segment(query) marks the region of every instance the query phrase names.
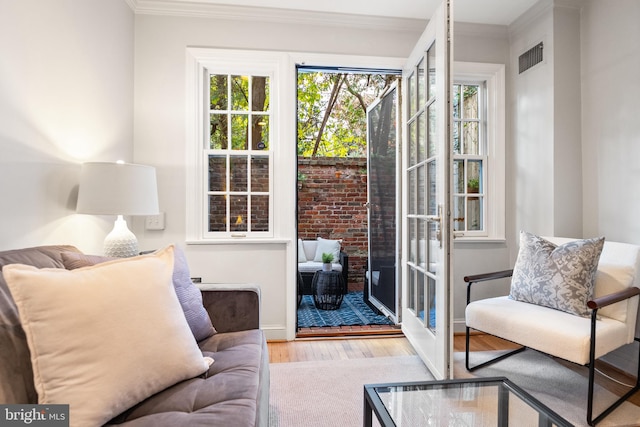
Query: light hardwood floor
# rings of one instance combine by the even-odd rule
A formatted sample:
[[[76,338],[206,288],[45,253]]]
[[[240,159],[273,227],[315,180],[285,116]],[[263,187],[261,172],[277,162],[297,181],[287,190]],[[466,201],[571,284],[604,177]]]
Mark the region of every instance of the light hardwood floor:
[[[359,338],[349,337],[318,338],[301,339],[288,342],[268,342],[270,362],[276,363],[323,360],[350,359],[412,355],[416,354],[413,348],[404,336],[390,336],[386,337],[372,336],[368,337],[364,336]],[[472,337],[470,351],[490,351],[517,348],[517,345],[489,335],[477,334]],[[598,363],[596,367],[606,374],[626,384],[631,384],[635,379],[608,366]],[[622,395],[629,389],[598,374],[597,383],[614,393]],[[465,351],[465,335],[454,335],[454,352]],[[586,376],[586,370],[571,363],[558,360],[558,362],[573,370],[581,375]],[[640,391],[628,400],[640,407]]]

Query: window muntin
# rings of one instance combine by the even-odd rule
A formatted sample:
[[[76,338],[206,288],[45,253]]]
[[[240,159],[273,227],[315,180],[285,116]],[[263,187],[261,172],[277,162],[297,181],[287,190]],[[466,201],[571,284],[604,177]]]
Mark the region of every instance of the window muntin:
[[[245,236],[264,236],[272,234],[271,211],[272,198],[271,193],[272,161],[270,121],[270,76],[210,73],[208,77],[209,109],[209,131],[207,137],[208,143],[204,150],[205,163],[204,167],[208,185],[206,189],[206,220],[205,237],[210,237]]]
[[[461,232],[467,235],[481,235],[486,234],[487,226],[485,222],[487,205],[485,196],[486,166],[487,162],[486,131],[487,126],[486,115],[486,91],[484,83],[464,82],[455,82],[453,88],[453,219],[453,226],[454,232]]]

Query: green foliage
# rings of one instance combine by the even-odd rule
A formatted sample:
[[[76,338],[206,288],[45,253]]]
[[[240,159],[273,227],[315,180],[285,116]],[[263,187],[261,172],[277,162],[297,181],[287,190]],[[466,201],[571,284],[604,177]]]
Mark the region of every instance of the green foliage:
[[[322,256],[322,262],[325,263],[332,263],[333,259],[334,259],[333,254],[329,253],[323,253]]]
[[[366,109],[393,80],[394,76],[377,75],[310,72],[298,72],[298,155],[308,157],[316,156],[331,157],[366,157],[366,142],[367,136]],[[331,97],[334,90],[338,97]]]

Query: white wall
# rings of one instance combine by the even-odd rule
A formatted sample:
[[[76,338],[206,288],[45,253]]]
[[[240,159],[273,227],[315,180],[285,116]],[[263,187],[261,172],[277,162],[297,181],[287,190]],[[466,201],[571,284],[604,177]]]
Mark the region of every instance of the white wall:
[[[637,72],[640,68],[640,25],[640,2],[633,0],[621,0],[611,3],[594,0],[587,0],[582,12],[581,41],[582,130],[583,166],[583,202],[584,234],[588,236],[602,235],[609,240],[640,244],[640,201],[639,192],[634,183],[640,181],[640,135],[638,123],[640,92],[640,80]],[[608,361],[635,375],[638,344],[634,343],[606,357]]]
[[[464,319],[464,314],[466,303],[466,285],[463,278],[469,275],[505,270],[511,268],[509,253],[509,234],[507,234],[507,242],[493,242],[483,243],[477,242],[467,243],[454,240],[453,314],[454,324],[454,332],[463,332],[465,324]],[[505,64],[506,74],[510,75],[509,44],[507,26],[494,26],[463,23],[454,23],[454,61]],[[474,293],[474,298],[480,298],[501,295],[508,285],[498,283],[491,290],[477,289]],[[507,116],[507,124],[506,135],[510,134],[510,121]],[[507,153],[511,152],[511,146],[507,140]],[[511,93],[507,87],[507,97]]]
[[[144,248],[152,249],[170,243],[185,245],[185,195],[186,182],[185,159],[185,72],[187,47],[202,47],[281,51],[384,56],[398,58],[406,57],[422,31],[386,31],[378,29],[344,28],[340,26],[275,22],[246,22],[205,18],[174,17],[154,15],[137,15],[135,23],[135,162],[156,166],[158,174],[160,209],[166,212],[166,229],[162,231],[144,231],[141,218],[134,220],[134,230]],[[185,249],[193,276],[201,277],[204,282],[227,283],[258,283],[262,289],[262,327],[269,339],[293,339],[295,335],[295,248],[290,244],[296,239],[295,191],[296,187],[295,102],[292,97],[289,108],[291,131],[280,143],[285,144],[283,156],[275,171],[279,183],[275,197],[275,211],[279,221],[286,221],[276,244],[240,244],[186,245]],[[295,71],[292,63],[291,74]]]
[[[612,4],[600,1],[590,0],[586,4],[582,14],[581,56],[583,169],[584,215],[584,230],[586,235],[602,235],[611,240],[640,244],[640,193],[635,183],[640,181],[640,141],[639,120],[640,80],[637,75],[640,68],[640,2],[633,0],[619,0]]]
[[[113,218],[100,218],[74,214],[80,163],[86,161],[131,160],[133,143],[133,13],[124,0],[103,1],[99,0],[0,0],[0,203],[2,214],[0,225],[0,250],[45,244],[74,244],[84,251],[96,253],[102,249],[102,240],[113,225]]]

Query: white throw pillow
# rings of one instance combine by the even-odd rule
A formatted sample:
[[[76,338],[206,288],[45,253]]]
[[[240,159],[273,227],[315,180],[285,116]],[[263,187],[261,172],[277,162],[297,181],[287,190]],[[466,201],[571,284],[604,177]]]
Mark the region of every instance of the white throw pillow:
[[[317,246],[314,261],[318,262],[322,262],[322,253],[331,253],[333,256],[333,263],[339,263],[339,257],[341,245],[341,240],[336,240],[324,239],[318,236],[317,241]]]
[[[43,269],[17,264],[5,266],[2,271],[17,305],[30,350],[39,404],[70,404],[70,426],[100,426],[125,410],[169,386],[204,373],[208,367],[188,325],[173,287],[174,247],[170,246],[153,254],[111,261],[76,270]]]
[[[304,247],[302,240],[303,239],[298,239],[298,249],[297,247],[298,255],[298,263],[303,263],[308,261],[305,254]]]

